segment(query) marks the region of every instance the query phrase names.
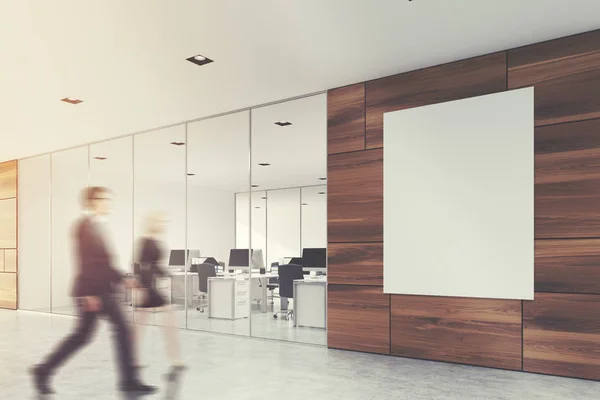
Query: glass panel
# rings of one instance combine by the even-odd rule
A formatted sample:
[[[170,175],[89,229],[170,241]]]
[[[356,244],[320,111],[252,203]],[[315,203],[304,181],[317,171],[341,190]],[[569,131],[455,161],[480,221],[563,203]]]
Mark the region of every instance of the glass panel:
[[[259,281],[260,289],[267,288],[267,307],[252,305],[252,335],[261,337],[326,345],[325,323],[326,319],[326,194],[325,183],[327,159],[326,148],[326,95],[320,95],[252,110],[252,182],[266,193],[266,208],[266,273],[253,275],[253,280]],[[253,211],[251,242],[261,241],[261,230],[253,226],[262,224],[262,215]],[[291,123],[278,125],[279,120]]]
[[[134,298],[135,308],[134,319],[136,323],[146,323],[167,326],[185,327],[186,271],[186,217],[185,213],[186,191],[185,171],[186,163],[185,125],[181,125],[134,136],[134,217],[133,226],[135,243],[134,250],[134,260],[139,266],[135,271],[145,283],[156,291],[136,291]],[[166,301],[166,309],[148,306],[159,304]],[[151,271],[164,271],[164,276]]]
[[[249,186],[249,112],[243,112],[188,124],[188,185],[187,210],[188,222],[187,229],[188,247],[200,250],[200,256],[195,258],[188,279],[191,295],[187,317],[188,328],[192,329],[249,336],[249,294],[250,290],[249,267],[249,232],[250,202],[247,194]]]
[[[133,216],[133,184],[132,180],[133,170],[133,143],[132,136],[90,145],[90,185],[107,187],[111,191],[112,203],[111,213],[106,220],[107,239],[112,247],[114,267],[126,274],[132,274]],[[132,305],[131,293],[123,288],[120,292],[122,301],[128,309]],[[131,311],[126,316],[131,317]]]
[[[18,231],[19,257],[19,309],[30,310],[44,312],[50,312],[50,264],[51,260],[50,235],[50,154],[19,161],[18,171],[19,187],[18,210],[19,227]]]
[[[51,158],[52,170],[52,186],[51,190],[52,208],[52,227],[51,231],[52,255],[51,279],[52,285],[51,302],[52,312],[60,314],[77,315],[71,293],[75,273],[77,268],[74,244],[71,232],[74,224],[82,214],[81,195],[88,182],[88,145],[52,154]]]

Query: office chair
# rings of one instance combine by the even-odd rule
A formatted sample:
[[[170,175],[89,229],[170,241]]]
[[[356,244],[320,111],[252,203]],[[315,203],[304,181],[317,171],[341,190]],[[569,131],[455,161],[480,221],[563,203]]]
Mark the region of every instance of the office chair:
[[[294,289],[293,284],[294,280],[300,280],[304,279],[303,268],[301,265],[293,264],[287,264],[279,267],[278,271],[279,279],[279,294],[280,298],[294,298]],[[288,316],[293,318],[293,310],[281,310],[272,315],[276,320],[279,315],[283,315],[284,320],[288,320]]]
[[[206,298],[208,291],[208,278],[216,277],[215,265],[211,264],[204,263],[197,265],[197,270],[199,281],[199,290],[200,294],[196,296],[192,296],[192,298],[197,297],[199,305],[195,308],[203,314],[205,308],[208,306],[208,301],[205,305],[201,304],[201,300]]]
[[[268,282],[267,287],[270,293],[271,304],[274,304],[274,297],[275,299],[274,290],[279,287],[279,277],[271,277],[273,278],[269,278]],[[276,272],[278,273],[279,264],[278,262],[275,262],[271,263],[271,271],[269,272]]]

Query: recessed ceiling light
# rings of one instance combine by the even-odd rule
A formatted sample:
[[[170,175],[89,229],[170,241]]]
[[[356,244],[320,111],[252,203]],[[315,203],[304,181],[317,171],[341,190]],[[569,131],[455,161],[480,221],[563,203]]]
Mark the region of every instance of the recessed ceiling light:
[[[200,66],[208,64],[213,62],[214,61],[202,55],[199,54],[185,59],[195,64]]]
[[[325,195],[327,193],[325,192],[320,192],[317,194],[321,195]]]
[[[258,165],[264,167],[272,165],[269,163],[259,163]]]
[[[309,205],[306,203],[302,203],[302,207],[303,206]]]
[[[178,142],[174,141],[174,142],[169,143],[176,146],[181,146],[185,144],[184,142]]]
[[[193,173],[187,173],[187,176],[194,176],[197,174]]]
[[[73,104],[75,105],[83,102],[83,100],[78,99],[70,97],[67,97],[60,100],[67,103]]]
[[[261,199],[265,200],[268,198],[266,197],[261,197]]]
[[[256,188],[260,186],[256,185],[252,184],[254,185],[251,185],[252,188]]]
[[[256,206],[253,208],[257,209],[260,209],[260,206]]]
[[[94,159],[99,160],[106,160],[106,157],[97,156],[99,157],[94,157]]]
[[[328,179],[326,177],[322,177],[318,179],[322,181],[324,181]]]
[[[292,123],[288,121],[277,121],[279,122],[275,122],[275,124],[281,127],[292,125]]]

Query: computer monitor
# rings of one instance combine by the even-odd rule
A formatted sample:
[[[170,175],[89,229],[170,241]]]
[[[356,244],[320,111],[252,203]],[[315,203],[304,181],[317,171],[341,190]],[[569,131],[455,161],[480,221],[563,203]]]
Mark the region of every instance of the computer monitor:
[[[231,267],[249,267],[249,249],[231,249],[230,254],[228,266]]]
[[[170,251],[169,264],[171,266],[185,266],[187,261],[185,255],[186,251],[183,249],[176,249]],[[200,250],[187,250],[188,258],[200,258]]]
[[[300,257],[292,257],[288,263],[289,264],[293,264],[303,266],[303,259]]]
[[[303,267],[310,268],[326,268],[326,248],[304,248],[302,257],[303,263]]]
[[[261,249],[253,249],[252,252],[252,267],[255,268],[263,268],[265,267],[264,262],[263,253]]]

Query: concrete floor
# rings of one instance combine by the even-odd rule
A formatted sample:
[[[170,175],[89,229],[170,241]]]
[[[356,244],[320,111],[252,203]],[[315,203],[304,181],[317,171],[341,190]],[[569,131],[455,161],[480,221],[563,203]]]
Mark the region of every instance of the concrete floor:
[[[149,327],[145,335],[145,364],[150,365],[143,373],[145,381],[161,386],[161,392],[149,398],[166,399],[194,399],[269,400],[276,399],[361,400],[392,399],[415,400],[495,400],[499,399],[516,400],[568,399],[573,400],[600,399],[600,383],[530,374],[331,350],[322,347],[181,330],[180,335],[189,369],[183,376],[179,384],[168,386],[162,378],[167,369],[159,327]],[[0,309],[0,399],[35,399],[26,370],[31,365],[39,361],[70,329],[74,321],[72,317]],[[114,370],[112,346],[106,323],[101,325],[95,341],[61,370],[53,382],[58,392],[54,399],[86,399],[111,400],[120,398],[115,390],[116,375]]]

